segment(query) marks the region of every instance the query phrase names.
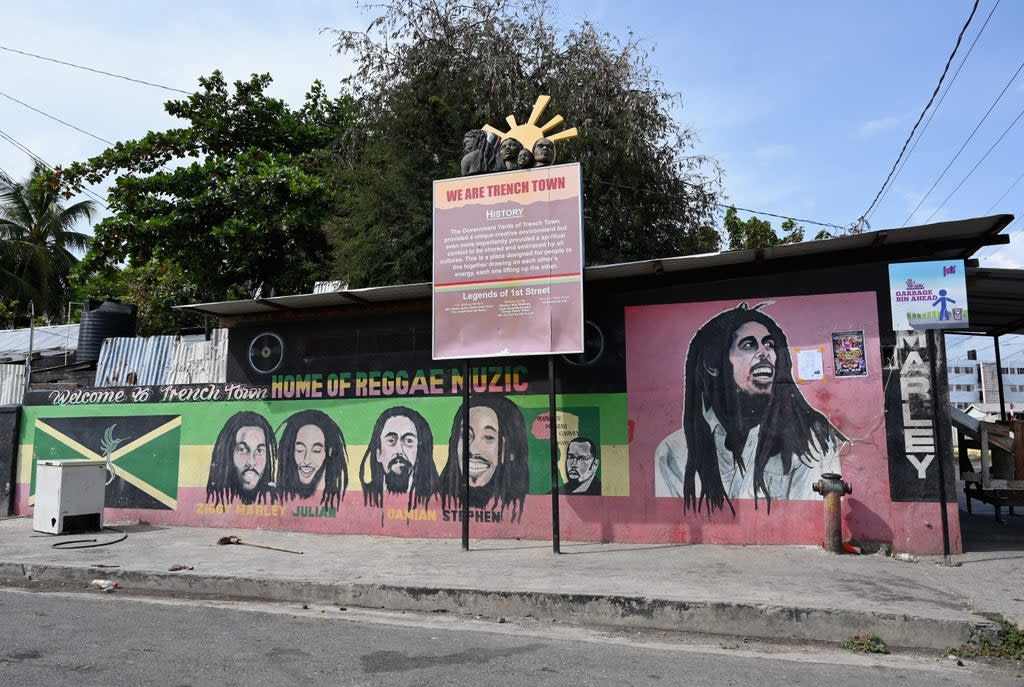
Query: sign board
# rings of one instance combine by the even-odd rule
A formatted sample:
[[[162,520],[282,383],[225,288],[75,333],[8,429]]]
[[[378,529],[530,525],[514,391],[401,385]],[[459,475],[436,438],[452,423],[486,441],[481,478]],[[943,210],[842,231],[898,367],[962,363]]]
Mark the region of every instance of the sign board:
[[[578,353],[584,351],[582,275],[583,263],[581,167],[576,163],[434,181],[433,261],[433,359],[480,358],[544,354]]]
[[[900,331],[926,329],[961,329],[969,327],[965,269],[965,264],[963,260],[921,262],[889,264],[889,283],[893,330]]]

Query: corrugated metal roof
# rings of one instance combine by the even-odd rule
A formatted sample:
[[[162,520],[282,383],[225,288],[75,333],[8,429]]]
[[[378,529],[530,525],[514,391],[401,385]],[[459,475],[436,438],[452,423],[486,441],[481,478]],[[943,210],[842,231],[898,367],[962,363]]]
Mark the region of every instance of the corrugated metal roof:
[[[179,341],[165,381],[166,384],[218,383],[226,382],[228,329],[213,329],[210,341],[203,340],[194,342]]]
[[[31,332],[29,328],[9,330],[0,330],[0,361],[9,360],[23,360],[28,355],[31,336],[31,347],[34,355],[53,355],[69,352],[73,352],[77,349],[79,328],[79,324],[68,324],[64,325],[52,325],[35,327]]]
[[[96,374],[95,387],[135,385],[152,385],[163,384],[179,337],[169,335],[140,338],[113,337],[104,340],[100,351]]]
[[[24,364],[16,364],[0,364],[0,406],[5,405],[21,405],[24,393],[24,377],[25,369]]]
[[[96,387],[176,384],[226,381],[228,330],[214,329],[209,340],[190,341],[178,336],[158,336],[143,338],[108,338],[103,343],[98,361],[95,383]]]
[[[882,230],[827,239],[748,250],[711,253],[588,267],[583,271],[585,281],[640,277],[649,275],[806,257],[876,249],[921,246],[920,255],[931,259],[968,258],[1013,220],[1013,215],[996,215],[906,228]],[[264,314],[274,312],[401,301],[431,297],[432,284],[421,283],[269,298],[174,306],[179,309],[223,317]]]

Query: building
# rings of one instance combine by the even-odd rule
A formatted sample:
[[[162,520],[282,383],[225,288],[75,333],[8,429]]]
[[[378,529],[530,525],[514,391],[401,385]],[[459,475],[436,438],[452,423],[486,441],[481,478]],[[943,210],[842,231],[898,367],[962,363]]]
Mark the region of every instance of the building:
[[[792,245],[592,267],[584,272],[585,314],[591,344],[584,356],[556,358],[557,417],[548,418],[547,357],[435,362],[431,355],[431,284],[416,284],[184,306],[217,319],[228,332],[227,382],[39,391],[28,393],[22,415],[16,477],[15,512],[30,513],[34,497],[33,469],[38,456],[105,459],[112,473],[106,501],[110,515],[161,524],[288,529],[300,531],[456,538],[468,517],[474,537],[548,539],[552,530],[552,495],[590,479],[587,491],[560,495],[560,533],[564,540],[682,543],[816,544],[822,540],[821,502],[810,486],[824,472],[839,471],[855,490],[844,502],[844,537],[861,542],[885,542],[900,552],[935,553],[960,547],[954,475],[949,434],[949,407],[941,336],[893,330],[889,292],[890,264],[940,260],[959,270],[980,247],[1007,242],[1000,233],[1012,218],[1002,215]],[[982,292],[971,298],[970,320],[988,334],[992,319],[1011,312],[1002,302],[990,310]],[[465,499],[459,458],[466,414],[469,418],[469,499]],[[554,431],[558,463],[552,478],[550,432]],[[944,510],[950,530],[935,526]],[[580,449],[569,466],[570,444]]]

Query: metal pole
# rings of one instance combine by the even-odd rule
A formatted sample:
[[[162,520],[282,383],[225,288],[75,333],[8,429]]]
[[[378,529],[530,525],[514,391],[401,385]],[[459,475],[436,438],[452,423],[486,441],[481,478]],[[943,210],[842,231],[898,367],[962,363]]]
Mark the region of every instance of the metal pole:
[[[462,426],[462,456],[461,454],[463,487],[462,510],[462,551],[469,551],[469,538],[470,534],[469,523],[469,494],[470,490],[469,479],[469,462],[470,458],[469,441],[469,420],[470,386],[471,385],[469,359],[465,359],[463,369],[463,403]]]
[[[1003,377],[1001,359],[1001,350],[1000,348],[999,335],[993,336],[994,341],[995,359],[997,378],[997,384],[1000,412],[1000,417],[1002,422],[1007,422],[1007,417],[1005,403]]]
[[[549,404],[549,432],[551,483],[552,538],[553,553],[560,554],[560,519],[558,491],[558,441],[556,415],[556,394],[555,355],[548,355]]]
[[[34,343],[34,318],[35,314],[34,305],[34,301],[29,300],[29,305],[30,311],[29,318],[30,316],[29,328],[30,332],[28,353],[25,360],[25,376],[23,393],[27,393],[30,387],[32,368],[31,362],[33,353]]]
[[[940,512],[944,552],[944,564],[951,565],[950,556],[951,552],[949,526],[947,510],[947,501],[945,471],[945,462],[947,441],[943,437],[947,436],[938,426],[938,405],[936,401],[938,390],[938,366],[941,362],[944,372],[945,364],[945,355],[940,359],[938,353],[937,337],[941,335],[940,331],[932,330],[927,330],[927,344],[930,361],[930,371],[931,375],[933,428],[935,439],[935,454],[938,464],[938,471]]]

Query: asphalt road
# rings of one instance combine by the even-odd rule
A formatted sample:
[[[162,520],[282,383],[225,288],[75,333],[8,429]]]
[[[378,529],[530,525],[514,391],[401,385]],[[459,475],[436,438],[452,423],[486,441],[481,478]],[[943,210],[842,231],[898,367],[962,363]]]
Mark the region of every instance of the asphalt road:
[[[739,638],[707,638],[659,632],[607,632],[529,620],[518,622],[321,607],[134,597],[125,592],[64,593],[3,589],[0,595],[0,685],[35,686],[224,687],[234,685],[430,686],[651,685],[827,685],[831,687],[1017,685],[1024,683],[1024,667],[1008,663],[967,662],[962,667],[946,656],[915,653],[885,656],[855,654],[830,647],[749,642]]]

